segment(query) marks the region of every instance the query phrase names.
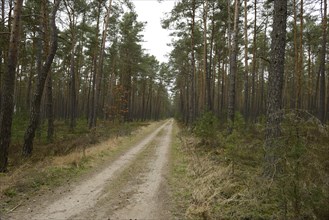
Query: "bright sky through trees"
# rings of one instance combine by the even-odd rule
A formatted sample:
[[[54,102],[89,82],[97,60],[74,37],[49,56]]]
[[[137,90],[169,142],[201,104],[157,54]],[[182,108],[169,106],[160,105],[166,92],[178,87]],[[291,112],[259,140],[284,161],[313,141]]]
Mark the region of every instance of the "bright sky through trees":
[[[174,7],[175,1],[163,1],[159,2],[155,0],[137,0],[133,1],[136,7],[135,9],[138,14],[138,20],[140,21],[147,22],[145,29],[143,33],[145,42],[144,41],[143,46],[147,51],[147,52],[155,56],[161,62],[165,62],[169,59],[165,56],[173,49],[168,45],[171,41],[168,30],[162,29],[161,24],[161,19],[165,17],[165,13],[170,12],[173,7]]]

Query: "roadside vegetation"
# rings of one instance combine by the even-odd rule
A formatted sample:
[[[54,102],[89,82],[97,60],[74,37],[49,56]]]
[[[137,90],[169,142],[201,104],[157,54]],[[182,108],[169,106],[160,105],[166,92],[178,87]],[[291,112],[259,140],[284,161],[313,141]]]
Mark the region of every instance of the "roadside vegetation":
[[[47,143],[45,135],[45,131],[41,125],[40,136],[36,138],[35,147],[35,154],[29,159],[25,159],[21,157],[21,144],[18,140],[22,139],[17,135],[17,141],[14,140],[10,151],[9,172],[0,174],[0,213],[4,214],[12,211],[31,199],[46,192],[53,191],[57,187],[68,184],[72,184],[83,175],[87,175],[92,170],[116,159],[124,152],[148,134],[152,132],[161,122],[136,122],[119,124],[115,124],[107,122],[103,122],[93,129],[89,130],[86,123],[82,120],[77,122],[77,126],[74,132],[68,129],[64,122],[56,123],[57,131],[53,143]],[[20,134],[19,129],[25,127],[20,123],[14,123],[14,134]]]
[[[279,154],[282,159],[278,170],[273,178],[264,177],[264,153],[265,126],[263,121],[247,125],[241,116],[237,115],[232,134],[228,133],[226,124],[221,123],[215,116],[210,113],[205,114],[197,120],[192,130],[182,127],[174,143],[173,151],[174,163],[172,167],[172,182],[175,187],[172,192],[177,206],[183,209],[176,213],[179,218],[198,219],[329,219],[329,205],[329,163],[327,159],[328,145],[328,127],[323,125],[315,118],[305,113],[286,112],[282,124],[283,132],[281,137],[277,140],[277,144],[281,146]]]

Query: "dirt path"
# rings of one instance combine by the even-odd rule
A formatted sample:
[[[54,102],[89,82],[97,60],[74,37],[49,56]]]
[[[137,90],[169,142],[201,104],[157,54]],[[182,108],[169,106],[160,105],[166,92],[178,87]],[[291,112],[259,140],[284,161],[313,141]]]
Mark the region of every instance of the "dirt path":
[[[165,134],[160,140],[160,143],[156,151],[156,157],[149,163],[149,167],[150,171],[146,174],[145,181],[140,187],[139,185],[138,193],[133,196],[130,204],[124,207],[113,214],[113,219],[168,219],[168,214],[162,204],[161,204],[165,198],[161,198],[162,193],[165,193],[160,190],[160,185],[164,180],[163,178],[166,167],[168,163],[168,154],[169,146],[171,142],[172,124],[166,127]]]
[[[158,128],[153,132],[107,167],[83,181],[77,184],[73,189],[63,190],[63,196],[55,199],[50,195],[48,201],[37,201],[28,207],[22,207],[11,214],[10,219],[103,219],[107,218],[114,219],[152,219],[167,218],[169,215],[163,202],[167,199],[162,197],[166,197],[164,175],[166,174],[168,162],[168,153],[171,142],[172,119]],[[144,166],[140,165],[139,171],[135,169],[133,174],[126,178],[119,177],[126,171],[124,170],[136,168],[138,164],[147,161]],[[140,154],[148,150],[150,155],[146,156],[139,161]],[[153,152],[151,149],[151,144],[154,148]],[[124,194],[125,198],[120,197]],[[113,184],[119,185],[117,187]]]

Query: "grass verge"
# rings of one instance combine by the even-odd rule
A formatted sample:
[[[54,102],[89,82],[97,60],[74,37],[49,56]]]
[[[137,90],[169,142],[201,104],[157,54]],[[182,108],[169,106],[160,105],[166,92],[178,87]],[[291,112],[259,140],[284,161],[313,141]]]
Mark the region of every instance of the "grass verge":
[[[169,184],[170,195],[172,203],[171,204],[171,210],[172,216],[176,219],[186,219],[185,213],[191,202],[192,196],[192,189],[190,188],[190,184],[192,180],[188,173],[188,168],[189,162],[188,153],[186,152],[187,148],[182,145],[182,134],[179,127],[178,127],[177,123],[174,123],[172,133],[172,147],[170,151],[170,158],[169,176],[168,180]]]
[[[87,144],[82,148],[78,147],[64,155],[49,155],[41,159],[24,161],[18,166],[10,172],[5,174],[0,174],[0,216],[12,211],[14,208],[27,202],[34,197],[53,190],[64,183],[74,181],[86,175],[92,171],[94,167],[98,169],[119,157],[122,153],[126,151],[136,143],[149,134],[163,122],[156,122],[148,125],[144,123],[139,125],[135,124],[135,129],[128,133],[127,130],[124,136],[116,135],[112,135],[109,139],[109,128],[105,125],[97,131],[98,140],[102,140],[102,142],[95,144]]]

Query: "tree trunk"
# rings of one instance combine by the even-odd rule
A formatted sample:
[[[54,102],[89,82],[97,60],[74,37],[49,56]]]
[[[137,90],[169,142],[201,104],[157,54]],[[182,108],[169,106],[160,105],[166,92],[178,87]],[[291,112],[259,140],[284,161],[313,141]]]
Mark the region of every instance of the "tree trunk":
[[[299,46],[299,54],[300,52],[298,63],[299,67],[298,70],[298,81],[297,83],[298,87],[297,94],[297,98],[298,98],[296,102],[297,109],[301,109],[303,105],[302,100],[303,102],[302,91],[302,77],[304,76],[303,71],[304,67],[303,60],[304,56],[303,45],[303,35],[304,15],[303,17],[304,10],[303,8],[304,4],[303,0],[301,0],[300,5],[300,27]]]
[[[265,81],[264,77],[265,73],[265,61],[262,61],[262,65],[260,79],[261,86],[260,93],[260,109],[259,111],[261,115],[265,115],[266,103],[265,85]],[[266,10],[266,20],[264,30],[264,38],[263,45],[266,46],[268,41],[267,36],[268,18],[268,13]],[[266,57],[266,53],[263,49],[263,56]]]
[[[47,138],[48,142],[52,142],[53,141],[54,129],[54,121],[53,106],[53,102],[52,85],[52,74],[53,73],[49,72],[47,82],[47,115],[48,121]]]
[[[217,67],[218,71],[217,78],[218,79],[217,82],[217,95],[218,93],[217,100],[217,112],[218,117],[219,117],[221,113],[220,109],[221,97],[221,82],[222,84],[221,79],[221,55],[218,47],[216,44],[216,48],[215,50],[217,55],[216,59],[217,57]]]
[[[254,0],[254,21],[253,40],[253,51],[252,70],[252,81],[251,108],[252,115],[251,116],[252,120],[255,120],[256,116],[257,109],[256,108],[256,66],[257,58],[256,60],[257,52],[257,0]]]
[[[271,50],[270,54],[271,60],[269,72],[268,90],[267,107],[267,113],[265,135],[265,158],[264,175],[269,178],[276,175],[276,171],[280,171],[278,150],[279,146],[278,140],[281,136],[282,107],[282,92],[283,88],[284,66],[285,57],[286,35],[287,9],[287,0],[278,0],[274,2],[273,28],[271,37],[272,39]]]
[[[31,100],[32,81],[33,77],[34,67],[34,58],[35,60],[34,51],[32,48],[32,55],[30,67],[30,71],[28,79],[28,84],[26,94],[26,110],[28,111],[30,110]]]
[[[215,57],[214,56],[216,55],[213,55],[214,45],[215,31],[216,33],[215,26],[215,18],[214,20],[215,12],[215,7],[213,3],[212,5],[212,16],[213,18],[211,24],[212,27],[211,32],[210,46],[209,59],[209,66],[208,70],[209,74],[208,75],[209,79],[207,83],[207,87],[209,92],[208,95],[208,110],[212,112],[214,112],[214,108],[215,92],[215,72],[216,62],[214,61]]]
[[[325,95],[326,88],[326,84],[325,79],[326,81],[325,72],[326,55],[327,35],[327,0],[324,0],[324,5],[322,19],[322,23],[323,35],[321,52],[320,57],[320,66],[319,70],[320,76],[320,87],[319,106],[319,118],[324,124],[325,120],[325,99],[326,93]]]
[[[189,101],[186,102],[190,105],[188,105],[188,115],[189,115],[187,123],[190,125],[193,123],[196,113],[196,93],[195,84],[196,86],[195,67],[195,41],[194,36],[195,22],[196,4],[195,0],[192,0],[192,13],[191,32],[191,68],[192,70],[190,75],[190,79],[191,85],[190,92],[186,92],[190,94]]]
[[[308,32],[307,36],[307,40],[308,42],[307,49],[308,59],[307,63],[308,69],[308,74],[307,95],[308,93],[307,100],[307,107],[308,111],[312,113],[314,107],[313,104],[313,85],[312,87],[313,81],[312,66],[311,53],[311,49],[310,36]]]
[[[91,84],[90,88],[91,88],[90,94],[89,96],[90,100],[88,104],[88,112],[89,110],[88,119],[88,125],[89,129],[93,128],[95,126],[94,124],[95,120],[94,117],[96,117],[95,114],[93,104],[94,106],[95,94],[96,74],[97,62],[96,63],[97,57],[96,50],[93,56],[93,62],[92,74],[90,82]]]
[[[235,114],[235,99],[236,93],[235,88],[236,84],[237,66],[238,43],[238,32],[239,12],[239,7],[240,2],[239,0],[235,0],[234,25],[232,39],[232,45],[230,45],[232,49],[231,55],[230,58],[230,82],[228,108],[228,119],[229,125],[228,129],[229,133],[231,133],[233,129],[234,118]]]
[[[293,35],[294,55],[294,68],[292,76],[291,94],[290,107],[292,109],[297,108],[297,103],[299,98],[298,95],[298,75],[299,69],[298,71],[299,65],[298,66],[299,56],[299,51],[297,39],[297,11],[296,0],[293,0],[293,21],[294,19],[293,26]]]
[[[223,69],[222,73],[221,88],[221,97],[220,112],[222,114],[224,109],[225,97],[226,97],[225,94],[225,85],[227,84],[225,79],[226,77],[227,65],[223,63],[225,62],[223,60],[222,69]]]
[[[92,80],[91,99],[89,105],[89,114],[88,121],[89,129],[90,129],[96,126],[96,114],[95,110],[97,110],[97,108],[95,109],[94,105],[96,101],[96,87],[98,66],[97,65],[98,53],[97,49],[99,45],[98,44],[98,36],[100,19],[101,5],[101,4],[99,1],[98,8],[97,18],[96,31],[96,35],[95,33],[96,40],[96,44],[95,42],[96,48],[94,48],[93,60],[92,76]]]
[[[109,5],[107,9],[107,12],[105,16],[103,29],[102,36],[101,46],[99,54],[99,58],[98,69],[96,76],[96,83],[95,94],[93,110],[94,113],[92,114],[94,115],[93,122],[93,127],[95,127],[96,126],[98,109],[100,96],[101,88],[101,81],[102,83],[104,65],[103,64],[104,60],[105,46],[107,34],[107,30],[109,25],[109,21],[112,4],[112,0],[110,0],[109,3]]]
[[[209,71],[208,64],[207,37],[207,26],[208,6],[208,0],[204,0],[206,1],[203,1],[203,24],[204,28],[203,33],[203,71],[205,78],[205,82],[204,90],[203,92],[204,96],[202,99],[204,100],[202,104],[203,106],[202,108],[207,110],[207,111],[211,110],[211,103],[210,99],[211,95],[210,73]],[[207,106],[204,106],[204,102],[205,104]]]
[[[1,107],[0,118],[0,172],[4,172],[7,170],[8,158],[8,149],[10,144],[11,138],[11,132],[13,113],[14,106],[14,102],[13,98],[14,96],[15,80],[17,61],[18,48],[20,41],[20,32],[21,16],[23,0],[16,0],[14,11],[14,18],[11,30],[9,46],[8,60],[7,71],[4,72],[3,78]]]
[[[69,124],[70,130],[74,130],[74,128],[76,125],[76,83],[75,70],[75,66],[74,62],[75,58],[74,59],[75,47],[75,37],[73,37],[73,41],[72,46],[70,60],[70,74],[71,78],[70,87],[70,122]]]
[[[23,152],[23,156],[28,157],[32,155],[33,145],[33,140],[35,136],[35,132],[39,122],[40,118],[40,108],[42,96],[46,79],[51,67],[54,58],[56,53],[57,47],[57,29],[55,21],[57,11],[59,7],[60,0],[56,0],[52,11],[50,29],[51,27],[51,45],[49,53],[46,59],[46,61],[42,67],[37,83],[36,87],[36,91],[32,103],[29,125],[28,126],[24,136]]]
[[[3,51],[1,47],[0,49],[0,107],[1,105],[1,101],[2,93],[1,95],[2,86],[2,82],[3,68],[3,61],[2,63],[3,59]]]
[[[247,8],[247,0],[244,0],[244,41],[245,45],[244,56],[244,64],[245,66],[244,75],[244,116],[245,120],[247,121],[249,116],[249,94],[248,69],[248,31]]]

